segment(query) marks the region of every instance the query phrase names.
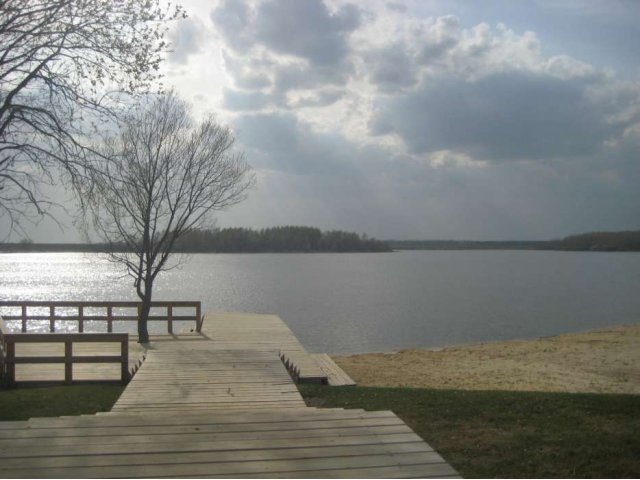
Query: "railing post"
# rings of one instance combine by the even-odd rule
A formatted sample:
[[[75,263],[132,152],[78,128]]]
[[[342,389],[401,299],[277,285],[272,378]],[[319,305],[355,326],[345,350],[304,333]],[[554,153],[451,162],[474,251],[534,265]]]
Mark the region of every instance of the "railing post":
[[[171,334],[173,333],[173,306],[168,304],[167,309],[167,314],[168,316],[167,321],[168,333]]]
[[[126,340],[121,341],[121,381],[124,386],[129,380],[129,375],[128,366],[129,362],[128,357],[128,334]]]
[[[84,307],[82,306],[78,306],[79,326],[78,332],[83,334],[84,330]]]
[[[21,329],[22,333],[26,333],[27,331],[27,307],[26,305],[22,305],[21,314],[22,312],[22,324]]]
[[[49,313],[50,331],[51,333],[55,332],[55,307],[54,305],[50,305],[49,309]]]
[[[113,330],[113,308],[111,305],[107,307],[107,332],[112,334]]]
[[[64,384],[71,384],[73,375],[73,365],[72,361],[73,351],[73,344],[71,340],[65,340],[65,377]]]
[[[201,303],[197,301],[196,308],[196,331],[199,333],[201,330],[203,318],[202,320],[201,316]]]
[[[6,382],[9,387],[15,383],[15,343],[10,339],[6,339],[6,360],[5,358],[6,365]]]

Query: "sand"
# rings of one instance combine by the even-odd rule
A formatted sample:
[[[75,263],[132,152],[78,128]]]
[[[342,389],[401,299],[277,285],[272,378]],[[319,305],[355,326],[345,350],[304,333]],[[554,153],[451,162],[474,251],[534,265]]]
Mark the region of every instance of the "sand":
[[[445,389],[502,390],[546,391],[553,392],[640,393],[640,325],[607,328],[603,330],[569,334],[528,340],[520,340],[447,347],[442,349],[408,349],[393,353],[376,353],[332,357],[360,386],[401,386]]]

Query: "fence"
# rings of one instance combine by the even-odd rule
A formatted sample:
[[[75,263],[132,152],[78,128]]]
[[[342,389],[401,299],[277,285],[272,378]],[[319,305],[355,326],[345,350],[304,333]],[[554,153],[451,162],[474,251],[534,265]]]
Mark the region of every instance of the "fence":
[[[75,333],[37,334],[8,333],[0,317],[0,383],[9,386],[15,383],[15,370],[16,364],[48,364],[63,363],[65,367],[64,384],[71,384],[73,380],[73,365],[77,363],[121,363],[121,381],[124,385],[129,379],[128,365],[129,361],[128,348],[128,333],[87,333],[79,334]],[[64,356],[16,356],[16,345],[20,343],[64,343]],[[111,343],[113,342],[120,343],[120,355],[91,355],[73,356],[73,343]]]
[[[56,321],[78,321],[78,333],[84,333],[85,321],[102,321],[106,322],[108,334],[113,332],[113,321],[133,321],[137,322],[142,304],[141,302],[130,302],[54,301],[1,301],[0,307],[14,308],[20,308],[21,312],[19,315],[11,314],[3,314],[2,317],[7,321],[21,321],[21,333],[28,333],[28,324],[32,321],[48,320],[50,333],[56,332]],[[167,333],[173,334],[173,321],[193,321],[195,331],[200,332],[202,324],[201,301],[156,301],[151,303],[151,309],[165,308],[165,315],[154,314],[149,316],[149,322],[167,321]],[[190,315],[176,315],[174,310],[174,309],[194,309],[194,313]],[[30,313],[30,309],[48,309],[48,314],[36,313]],[[68,313],[60,314],[55,309],[65,309]],[[127,312],[123,314],[122,310],[132,310],[136,313]],[[76,310],[69,315],[68,309]]]

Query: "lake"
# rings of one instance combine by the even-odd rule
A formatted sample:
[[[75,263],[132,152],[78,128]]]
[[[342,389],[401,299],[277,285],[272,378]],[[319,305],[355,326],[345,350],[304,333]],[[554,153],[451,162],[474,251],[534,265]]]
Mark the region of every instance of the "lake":
[[[282,317],[306,347],[312,351],[334,353],[389,351],[411,347],[434,347],[463,343],[543,336],[621,324],[640,323],[640,254],[536,251],[400,251],[391,253],[324,254],[201,254],[185,257],[181,267],[161,274],[156,283],[154,300],[201,300],[205,310],[275,313]],[[136,300],[132,280],[99,255],[84,253],[30,253],[26,254],[0,254],[0,300]]]

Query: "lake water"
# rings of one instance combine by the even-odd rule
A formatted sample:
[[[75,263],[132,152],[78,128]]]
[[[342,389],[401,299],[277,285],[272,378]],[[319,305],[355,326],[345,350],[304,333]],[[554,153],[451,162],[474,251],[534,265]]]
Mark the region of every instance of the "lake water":
[[[621,324],[640,324],[640,254],[525,251],[401,251],[390,253],[329,254],[205,254],[186,257],[182,267],[161,274],[156,283],[154,300],[201,300],[205,310],[275,313],[283,319],[310,351],[337,353],[388,351],[417,346],[433,347],[462,343],[543,336]],[[132,280],[99,255],[80,253],[31,253],[27,254],[0,254],[0,300],[136,300]]]

